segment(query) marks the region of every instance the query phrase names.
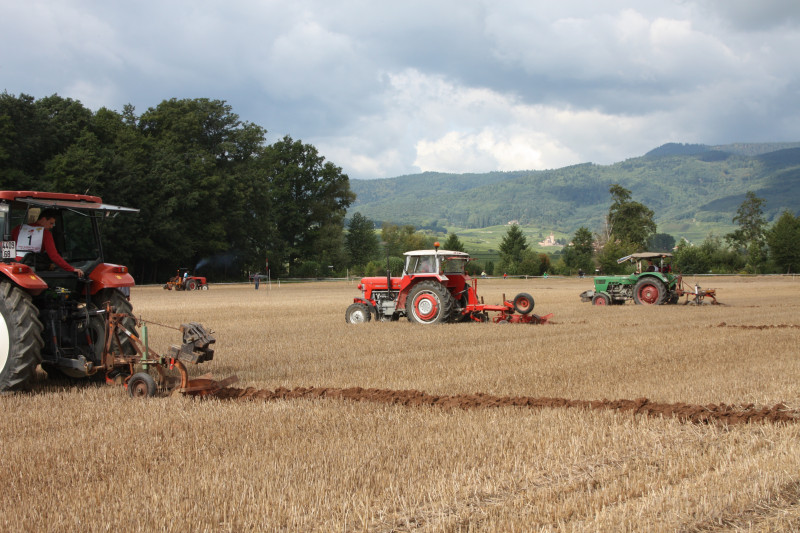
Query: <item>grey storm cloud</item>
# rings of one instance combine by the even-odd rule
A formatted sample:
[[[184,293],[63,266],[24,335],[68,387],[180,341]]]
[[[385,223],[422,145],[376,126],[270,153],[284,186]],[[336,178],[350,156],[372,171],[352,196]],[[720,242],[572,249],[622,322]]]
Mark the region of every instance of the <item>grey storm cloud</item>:
[[[355,178],[386,177],[423,171],[466,172],[552,168],[583,162],[608,163],[638,155],[665,142],[727,143],[799,140],[800,67],[792,56],[800,45],[800,3],[786,0],[668,1],[469,1],[459,0],[390,2],[301,0],[294,2],[231,0],[226,2],[192,1],[118,3],[95,0],[0,0],[0,90],[39,97],[55,94],[80,100],[86,107],[120,109],[129,102],[140,112],[170,98],[213,98],[227,101],[242,119],[266,127],[271,142],[287,134],[316,146],[321,154]]]

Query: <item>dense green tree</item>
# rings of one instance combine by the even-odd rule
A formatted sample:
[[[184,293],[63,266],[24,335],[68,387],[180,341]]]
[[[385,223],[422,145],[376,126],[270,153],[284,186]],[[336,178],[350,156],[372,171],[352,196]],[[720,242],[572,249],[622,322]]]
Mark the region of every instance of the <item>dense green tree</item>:
[[[503,238],[499,247],[499,251],[501,262],[507,265],[518,265],[522,260],[523,252],[528,249],[527,239],[520,228],[517,224],[511,224],[508,229],[506,234]]]
[[[345,237],[345,246],[350,258],[350,265],[366,265],[369,261],[377,258],[379,254],[379,241],[378,237],[375,233],[374,223],[370,220],[363,216],[360,212],[355,212],[349,222],[347,235]]]
[[[0,95],[0,160],[0,184],[4,188],[42,190],[52,190],[52,183],[44,172],[47,162],[53,157],[64,151],[87,130],[92,120],[92,113],[77,101],[55,95],[36,100],[32,96],[21,94],[18,98],[5,92]]]
[[[609,190],[612,197],[612,204],[609,209],[608,216],[608,222],[611,228],[612,239],[630,244],[637,250],[643,251],[646,246],[647,241],[651,234],[655,233],[657,228],[654,218],[654,212],[642,204],[631,199],[631,191],[617,184],[612,184]]]
[[[340,251],[326,246],[326,242],[320,238],[326,225],[333,225],[343,230],[346,209],[355,198],[350,190],[348,176],[342,173],[342,169],[325,160],[314,147],[285,136],[282,140],[264,149],[263,162],[266,166],[273,202],[278,208],[274,214],[275,228],[277,232],[273,253],[289,266],[289,271],[302,258],[318,260],[325,255],[334,255]]]
[[[672,252],[675,247],[675,239],[672,235],[664,233],[654,233],[649,238],[647,244],[647,251],[660,252]]]
[[[463,244],[455,233],[449,233],[447,238],[444,242],[441,247],[445,250],[466,252]]]
[[[746,255],[747,261],[746,268],[751,272],[760,272],[766,259],[766,243],[765,230],[766,222],[763,215],[763,208],[765,200],[757,197],[754,192],[748,191],[744,200],[732,220],[739,225],[738,229],[726,235],[726,239],[733,247]]]
[[[585,227],[581,227],[576,232],[572,240],[572,243],[564,248],[562,254],[563,263],[566,268],[568,274],[573,274],[581,270],[586,273],[591,273],[594,269],[593,257],[594,245],[594,238],[590,230]]]
[[[779,270],[785,273],[796,273],[800,272],[800,216],[795,216],[787,210],[785,210],[771,228],[766,232],[766,237],[772,259]]]
[[[381,234],[381,240],[383,241],[385,254],[394,257],[399,257],[407,251],[433,248],[433,239],[418,231],[411,225],[399,226],[394,224],[386,223],[382,225]]]
[[[726,273],[739,272],[745,266],[744,256],[724,245],[718,236],[710,234],[700,245],[696,246],[684,240],[679,243],[675,252],[675,259],[673,263],[674,272],[689,274],[708,273]]]
[[[711,264],[708,256],[701,247],[691,245],[686,241],[682,241],[678,246],[674,256],[673,270],[680,273],[687,274],[704,274],[710,272]]]
[[[734,273],[739,272],[744,268],[745,264],[744,258],[740,254],[723,244],[722,240],[717,236],[713,234],[709,234],[699,247],[700,250],[708,264],[708,271],[715,273]]]
[[[517,269],[514,273],[519,274],[533,276],[540,276],[551,270],[551,264],[550,257],[544,253],[538,253],[531,249],[526,249],[522,254],[522,259],[519,263]]]
[[[161,263],[170,257],[181,266],[192,268],[225,254],[244,243],[248,219],[242,206],[244,192],[238,178],[246,169],[243,153],[250,159],[263,139],[264,129],[242,122],[224,101],[204,99],[183,100],[171,99],[147,110],[137,119],[128,115],[126,120],[135,122],[149,153],[149,164],[139,186],[145,194],[139,201],[142,209],[142,216],[147,222],[146,235],[162,253],[168,253],[168,257],[154,257]],[[264,256],[255,264],[263,266]]]
[[[628,255],[634,251],[631,244],[612,240],[607,242],[597,257],[598,267],[603,274],[619,274],[629,271],[629,266],[627,262],[621,264],[617,262],[618,259]]]

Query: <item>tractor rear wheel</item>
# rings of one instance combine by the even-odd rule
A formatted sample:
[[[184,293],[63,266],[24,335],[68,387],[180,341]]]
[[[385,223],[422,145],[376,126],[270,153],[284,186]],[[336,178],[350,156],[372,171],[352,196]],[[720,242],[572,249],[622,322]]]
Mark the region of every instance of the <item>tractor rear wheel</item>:
[[[101,309],[105,309],[108,302],[116,313],[121,313],[127,315],[121,322],[124,327],[132,333],[137,334],[136,327],[136,321],[132,312],[132,305],[122,292],[116,289],[103,289],[94,295],[92,299],[96,306]],[[122,351],[124,355],[133,355],[137,352],[126,335],[120,335],[120,342],[122,346]],[[111,348],[116,351],[117,348],[116,343],[112,343]]]
[[[186,290],[196,290],[197,288],[197,284],[195,280],[188,280],[186,284]]]
[[[406,302],[406,313],[409,321],[425,324],[445,323],[450,319],[455,302],[454,298],[446,287],[435,281],[421,281],[410,290]]]
[[[635,303],[642,305],[660,305],[664,298],[664,289],[661,282],[652,278],[645,278],[639,280],[634,287],[633,294]]]
[[[41,361],[41,350],[44,344],[42,338],[43,326],[38,317],[38,310],[33,304],[30,295],[9,282],[5,281],[0,284],[0,391],[24,389],[29,386],[33,379],[36,367]]]
[[[513,300],[513,305],[516,312],[525,315],[529,314],[534,308],[535,303],[533,298],[530,294],[526,293],[518,293]]]
[[[355,324],[369,322],[371,319],[371,314],[368,308],[365,304],[356,302],[349,306],[346,311],[346,323]]]
[[[597,306],[604,306],[611,305],[611,301],[608,295],[601,293],[596,293],[592,299],[592,305]]]

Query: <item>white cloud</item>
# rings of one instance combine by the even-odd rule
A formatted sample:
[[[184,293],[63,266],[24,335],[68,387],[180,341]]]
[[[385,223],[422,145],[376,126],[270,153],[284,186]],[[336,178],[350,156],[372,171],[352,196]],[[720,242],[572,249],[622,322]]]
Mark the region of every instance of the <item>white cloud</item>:
[[[800,44],[800,4],[793,0],[711,2],[707,0],[652,2],[628,0],[554,2],[541,0],[408,2],[389,4],[379,2],[302,0],[296,2],[231,0],[223,4],[206,0],[142,1],[134,4],[89,0],[0,0],[0,90],[42,97],[55,93],[78,99],[93,109],[103,106],[118,110],[132,102],[140,112],[164,99],[205,97],[227,100],[238,115],[269,130],[271,139],[287,134],[317,146],[323,155],[353,177],[384,177],[426,170],[460,172],[522,168],[547,168],[588,161],[606,163],[638,155],[664,142],[735,142],[800,139],[800,65],[793,58]]]

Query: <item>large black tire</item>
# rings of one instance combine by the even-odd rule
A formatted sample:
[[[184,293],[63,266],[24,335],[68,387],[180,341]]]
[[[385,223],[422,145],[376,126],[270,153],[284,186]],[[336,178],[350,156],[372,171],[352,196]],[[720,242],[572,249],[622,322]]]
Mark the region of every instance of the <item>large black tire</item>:
[[[122,325],[136,335],[136,321],[132,312],[132,305],[123,293],[116,289],[103,289],[94,295],[92,299],[94,303],[99,309],[106,309],[106,304],[110,302],[113,309],[118,313],[123,313],[127,315],[122,321]],[[120,341],[122,345],[123,354],[128,355],[133,355],[137,352],[131,344],[129,338],[125,335],[120,335]],[[116,349],[115,343],[112,342],[112,350]]]
[[[153,377],[149,374],[145,372],[138,372],[130,378],[127,384],[127,388],[130,396],[134,398],[145,397],[154,397],[157,391],[157,386]]]
[[[533,311],[535,303],[533,298],[530,294],[526,293],[519,293],[514,297],[513,301],[513,305],[516,312],[521,314],[526,315]]]
[[[671,291],[665,303],[673,305],[678,303],[680,299],[680,297],[677,292],[678,291]]]
[[[0,391],[17,390],[28,388],[33,379],[37,365],[41,362],[41,350],[44,344],[42,338],[43,326],[38,317],[38,311],[29,295],[8,281],[3,281],[0,285]]]
[[[406,302],[406,312],[408,321],[424,324],[444,323],[450,320],[455,302],[454,298],[444,285],[434,281],[421,281],[410,290]]]
[[[186,286],[186,290],[196,290],[197,288],[197,283],[195,280],[191,280],[191,279],[187,281]]]
[[[356,302],[349,306],[346,311],[346,322],[349,324],[358,324],[368,322],[371,320],[371,313],[369,309],[365,304]]]
[[[647,277],[639,280],[635,285],[633,291],[634,300],[636,304],[645,305],[660,305],[663,301],[666,292],[663,285],[657,278]]]

